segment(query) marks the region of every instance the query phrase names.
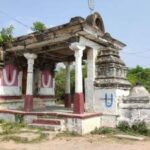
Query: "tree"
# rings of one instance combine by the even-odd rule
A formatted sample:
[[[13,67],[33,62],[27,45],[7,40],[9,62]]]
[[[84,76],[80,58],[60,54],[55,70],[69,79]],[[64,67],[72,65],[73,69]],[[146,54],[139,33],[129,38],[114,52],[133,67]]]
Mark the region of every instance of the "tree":
[[[128,76],[127,74],[128,79],[132,85],[133,86],[134,86],[138,83],[139,83],[146,87],[149,92],[150,90],[150,68],[143,68],[139,66],[138,66],[135,68],[129,69],[128,72]]]
[[[6,28],[2,28],[2,30],[0,32],[0,45],[4,45],[2,44],[9,41],[12,41],[13,37],[13,32],[14,28],[11,24],[10,26]]]
[[[127,77],[129,81],[132,85],[133,86],[134,86],[138,83],[142,84],[144,86],[148,89],[149,92],[150,90],[150,68],[143,68],[139,66],[135,67],[137,68],[132,68],[128,69],[128,73]],[[57,100],[64,100],[65,90],[65,70],[66,69],[62,68],[60,70],[56,72],[56,96]],[[72,68],[70,73],[71,77],[71,93],[73,96],[75,89],[75,72],[74,68]],[[86,64],[83,63],[83,70],[82,68],[83,74],[83,79],[85,79],[87,75],[87,71]]]
[[[37,22],[34,22],[32,27],[31,28],[33,31],[38,32],[43,32],[46,28],[45,24],[39,21],[35,21]]]
[[[56,91],[56,96],[57,100],[64,100],[65,90],[65,83],[66,73],[66,69],[62,68],[60,70],[56,72],[55,81],[56,79],[56,88],[55,93]],[[70,72],[71,84],[71,94],[74,95],[75,89],[75,71],[74,67],[73,67]],[[83,77],[83,83],[85,78],[86,78],[87,74],[87,72],[86,65],[87,64],[83,63],[83,69],[82,67]],[[84,89],[84,86],[83,87]]]

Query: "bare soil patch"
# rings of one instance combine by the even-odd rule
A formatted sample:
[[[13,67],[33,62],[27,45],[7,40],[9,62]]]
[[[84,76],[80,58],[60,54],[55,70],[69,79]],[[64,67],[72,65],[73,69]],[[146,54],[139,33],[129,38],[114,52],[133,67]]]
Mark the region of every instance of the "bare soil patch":
[[[87,135],[87,136],[80,137],[82,136],[70,137],[65,137],[61,136],[56,138],[51,138],[51,137],[47,140],[37,143],[24,144],[16,143],[12,141],[6,142],[8,141],[2,142],[0,142],[0,150],[149,150],[150,148],[150,139],[148,139],[144,141],[140,141],[124,140],[123,139],[119,140],[119,139],[104,135]]]

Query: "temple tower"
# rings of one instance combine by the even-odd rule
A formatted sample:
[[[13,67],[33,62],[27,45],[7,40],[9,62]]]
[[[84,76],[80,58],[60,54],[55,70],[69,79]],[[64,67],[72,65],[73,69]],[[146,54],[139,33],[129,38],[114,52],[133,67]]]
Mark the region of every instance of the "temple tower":
[[[118,114],[118,105],[123,96],[125,96],[129,94],[130,84],[127,79],[126,77],[127,73],[127,68],[124,63],[121,59],[119,55],[119,53],[120,49],[114,48],[110,46],[103,49],[98,52],[96,63],[96,70],[95,89],[95,103],[94,108],[95,106],[95,111],[101,112],[105,115],[110,116],[117,116]],[[108,39],[110,35],[107,35]],[[113,118],[116,119],[116,118],[117,117]]]

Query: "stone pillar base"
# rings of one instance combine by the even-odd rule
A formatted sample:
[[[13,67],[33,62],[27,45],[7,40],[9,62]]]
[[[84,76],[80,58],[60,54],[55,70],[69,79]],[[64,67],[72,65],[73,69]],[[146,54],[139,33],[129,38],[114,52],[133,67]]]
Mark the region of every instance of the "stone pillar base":
[[[33,95],[26,95],[24,101],[24,111],[25,111],[29,112],[33,110]]]
[[[75,93],[74,96],[74,113],[77,114],[83,114],[84,112],[84,94],[82,93]]]
[[[71,108],[71,94],[65,94],[65,98],[64,105],[65,103],[65,108]]]

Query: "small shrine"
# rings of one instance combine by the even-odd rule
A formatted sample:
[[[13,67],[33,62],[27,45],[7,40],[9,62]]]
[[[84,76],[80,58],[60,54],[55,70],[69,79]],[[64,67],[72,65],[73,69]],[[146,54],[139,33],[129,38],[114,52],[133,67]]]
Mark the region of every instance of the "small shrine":
[[[140,122],[144,121],[148,125],[150,125],[150,118],[149,120],[150,114],[150,95],[146,88],[139,84],[138,84],[130,90],[130,94],[127,96],[123,97],[123,98],[119,105],[119,121],[125,121],[129,123],[131,125],[135,123],[136,122]]]
[[[129,94],[130,84],[127,80],[126,76],[127,72],[127,68],[119,55],[120,52],[126,45],[120,41],[114,38],[108,33],[105,30],[103,19],[99,13],[95,12],[86,17],[87,18],[77,17],[71,18],[68,23],[48,29],[42,32],[36,32],[15,38],[13,41],[4,44],[0,49],[0,119],[15,121],[15,115],[19,114],[22,116],[25,123],[40,126],[45,123],[49,127],[56,123],[60,126],[60,130],[64,130],[75,131],[81,134],[89,133],[97,127],[106,126],[104,125],[116,126],[119,108],[118,105],[123,96],[127,96]],[[65,64],[66,68],[65,99],[63,107],[60,107],[55,104],[55,73],[56,65],[61,62]],[[75,66],[75,93],[73,99],[73,103],[71,103],[70,74],[70,69],[73,62]],[[85,60],[87,64],[87,77],[83,85],[82,66],[82,61]],[[41,119],[40,117],[45,115],[54,118],[52,119]],[[53,120],[56,116],[59,121]],[[85,87],[85,94],[83,91],[83,87]],[[64,122],[63,125],[60,123]]]

